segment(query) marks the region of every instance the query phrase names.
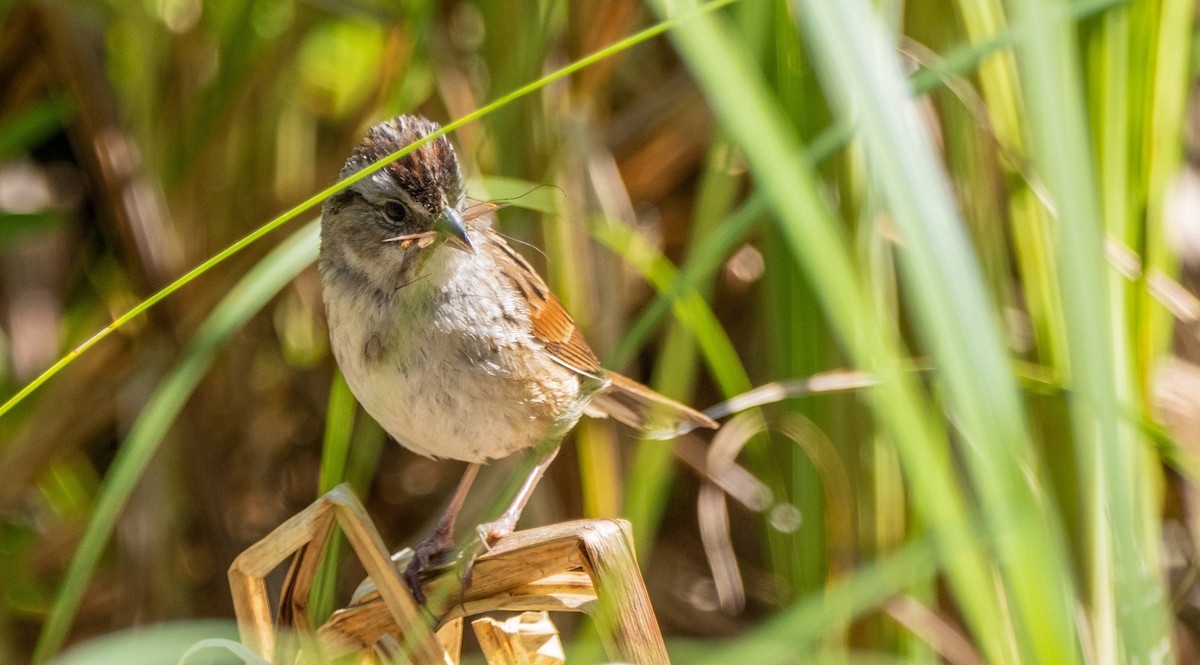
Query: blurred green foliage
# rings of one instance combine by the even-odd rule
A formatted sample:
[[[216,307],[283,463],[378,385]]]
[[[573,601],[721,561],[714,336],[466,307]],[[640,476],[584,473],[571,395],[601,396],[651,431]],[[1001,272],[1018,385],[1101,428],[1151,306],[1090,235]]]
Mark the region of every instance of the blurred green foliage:
[[[420,459],[389,443],[349,395],[329,355],[316,272],[316,224],[273,232],[317,203],[365,127],[391,114],[419,112],[445,124],[481,113],[452,132],[475,198],[503,204],[495,222],[545,274],[610,365],[689,403],[707,405],[771,382],[806,387],[743,417],[764,418],[767,432],[742,441],[638,442],[608,422],[583,423],[527,513],[528,522],[619,514],[631,520],[653,600],[677,662],[1190,662],[1196,658],[1194,493],[1197,402],[1194,330],[1171,319],[1196,319],[1186,246],[1172,246],[1170,224],[1197,219],[1185,196],[1194,130],[1186,113],[1194,66],[1193,3],[1185,0],[740,1],[697,15],[684,3],[447,2],[162,0],[135,2],[9,2],[0,18],[0,395],[17,395],[0,421],[0,662],[44,660],[95,635],[74,655],[160,650],[142,624],[231,615],[224,571],[235,555],[331,486],[349,478],[394,547],[422,538],[460,472],[456,464]],[[362,574],[334,545],[312,599],[320,616],[343,602]],[[462,523],[488,518],[515,468],[507,461],[486,470]],[[178,651],[179,640],[228,637],[227,625],[185,624],[161,648]],[[586,628],[567,636],[576,663],[599,660],[598,643]],[[873,384],[853,390],[826,388],[843,367],[868,371]],[[708,482],[739,477],[720,507],[701,501]],[[737,567],[708,568],[716,550],[735,552]],[[18,392],[50,366],[62,372],[28,394]]]

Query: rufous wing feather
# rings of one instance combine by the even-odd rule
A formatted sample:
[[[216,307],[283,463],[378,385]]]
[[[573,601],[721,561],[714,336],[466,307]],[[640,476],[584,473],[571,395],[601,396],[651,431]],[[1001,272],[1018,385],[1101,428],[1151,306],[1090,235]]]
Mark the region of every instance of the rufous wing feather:
[[[562,365],[582,375],[599,380],[603,379],[604,372],[598,359],[583,338],[575,323],[557,298],[528,262],[508,245],[497,233],[489,229],[484,234],[486,241],[483,247],[492,254],[493,259],[512,285],[522,294],[528,304],[533,336],[541,343],[549,356]]]
[[[719,425],[706,415],[659,393],[640,383],[614,372],[607,372],[608,385],[595,394],[585,413],[594,417],[609,417],[642,431],[653,438],[670,438],[699,427],[716,429]]]
[[[529,306],[532,334],[543,346],[548,355],[558,363],[603,385],[594,395],[585,412],[594,417],[610,417],[642,431],[651,437],[669,438],[698,427],[717,428],[717,423],[706,415],[668,398],[629,378],[604,370],[561,303],[527,261],[510,247],[498,233],[486,227],[483,231],[485,241],[484,246],[513,286],[523,295]]]

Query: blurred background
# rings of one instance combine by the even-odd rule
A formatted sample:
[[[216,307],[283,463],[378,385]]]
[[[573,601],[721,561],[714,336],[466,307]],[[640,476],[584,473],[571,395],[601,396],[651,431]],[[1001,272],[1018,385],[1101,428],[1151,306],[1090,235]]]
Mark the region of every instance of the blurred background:
[[[523,526],[594,516],[630,518],[652,601],[676,662],[1196,662],[1200,629],[1195,481],[1200,440],[1200,303],[1194,296],[1200,271],[1200,121],[1190,112],[1197,58],[1191,0],[734,1],[525,95],[451,134],[475,200],[505,203],[495,223],[545,275],[606,365],[700,408],[766,385],[765,405],[722,432],[646,442],[612,422],[580,425],[524,515]],[[272,0],[14,1],[0,2],[0,397],[12,396],[62,356],[181,275],[329,185],[368,125],[401,112],[446,122],[673,15],[659,2]],[[233,617],[225,572],[236,555],[340,481],[353,483],[390,547],[412,544],[429,532],[463,465],[419,458],[386,439],[335,375],[315,265],[315,207],[196,278],[125,325],[0,416],[0,663],[39,661],[103,636],[164,623]],[[460,523],[484,521],[519,466],[514,459],[487,466]],[[342,546],[324,574],[316,612],[343,605],[363,573]],[[559,619],[574,663],[603,658],[585,621]],[[194,632],[230,636],[227,621]]]

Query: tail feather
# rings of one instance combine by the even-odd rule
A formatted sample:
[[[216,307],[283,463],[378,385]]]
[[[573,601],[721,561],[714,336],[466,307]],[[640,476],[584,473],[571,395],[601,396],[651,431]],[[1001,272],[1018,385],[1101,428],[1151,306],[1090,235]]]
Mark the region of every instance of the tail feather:
[[[594,417],[610,417],[645,433],[653,438],[670,438],[699,427],[715,429],[719,426],[713,419],[698,411],[662,395],[636,381],[612,372],[607,372],[609,384],[594,395],[585,413]]]

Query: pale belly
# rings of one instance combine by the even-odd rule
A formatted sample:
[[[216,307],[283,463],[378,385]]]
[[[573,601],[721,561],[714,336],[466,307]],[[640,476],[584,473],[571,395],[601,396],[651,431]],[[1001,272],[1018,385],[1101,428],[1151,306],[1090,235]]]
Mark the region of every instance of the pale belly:
[[[528,320],[511,289],[474,280],[421,279],[400,290],[385,306],[360,298],[359,307],[342,307],[348,300],[326,294],[331,338],[336,357],[350,388],[367,412],[398,442],[413,451],[426,456],[476,462],[503,457],[534,446],[574,425],[584,407],[579,376],[551,360],[532,340]]]

